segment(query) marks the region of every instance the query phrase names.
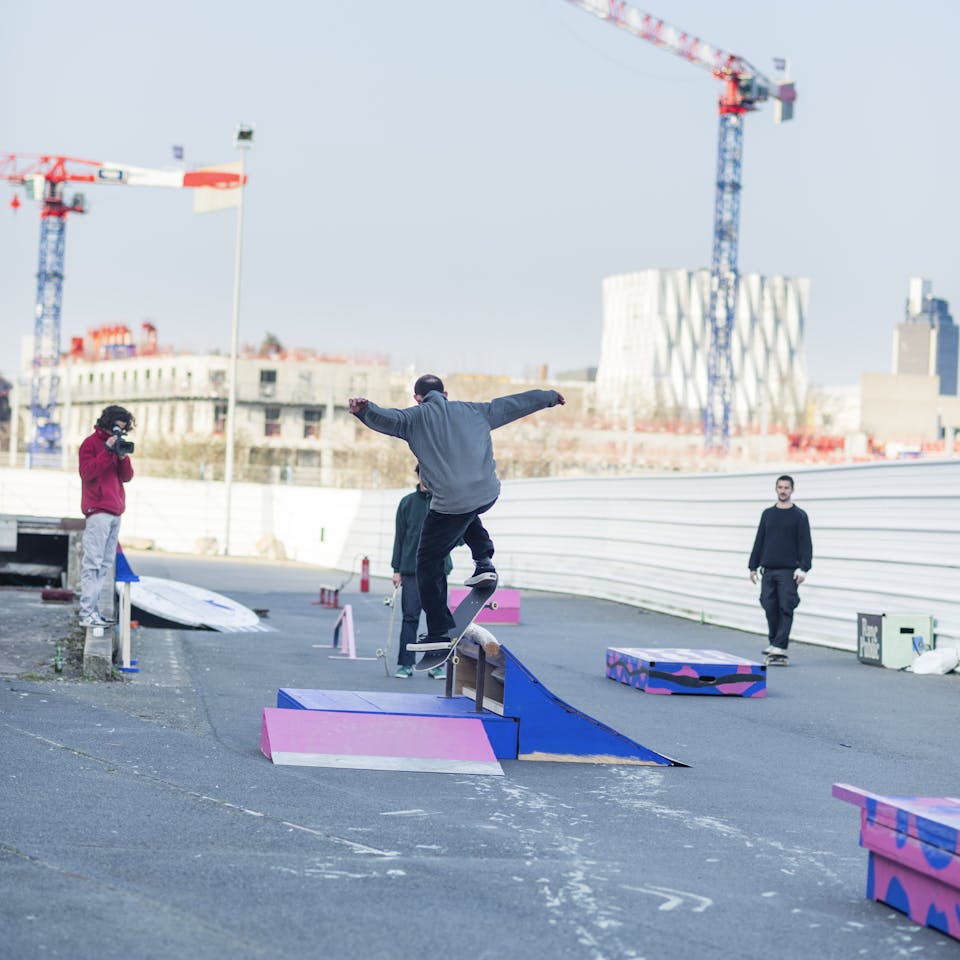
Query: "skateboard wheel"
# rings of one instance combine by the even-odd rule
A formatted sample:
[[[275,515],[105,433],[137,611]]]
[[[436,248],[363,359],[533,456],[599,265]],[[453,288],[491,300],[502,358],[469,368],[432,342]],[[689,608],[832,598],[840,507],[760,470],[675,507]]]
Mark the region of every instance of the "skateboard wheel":
[[[376,649],[376,654],[377,658],[381,658],[386,656],[386,651],[381,648]]]
[[[490,609],[494,610],[498,609],[499,605],[497,601],[492,601],[489,605]]]
[[[455,666],[460,663],[460,659],[458,655],[455,655],[450,658],[451,665]]]

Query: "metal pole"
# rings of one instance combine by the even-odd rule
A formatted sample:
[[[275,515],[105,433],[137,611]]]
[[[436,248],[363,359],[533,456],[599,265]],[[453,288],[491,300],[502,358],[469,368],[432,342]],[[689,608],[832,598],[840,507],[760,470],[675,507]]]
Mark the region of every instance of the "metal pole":
[[[61,429],[61,469],[65,471],[70,468],[69,455],[70,443],[70,424],[72,417],[72,403],[70,377],[70,368],[61,357],[58,361],[57,374],[63,386],[63,395],[62,412],[60,417]],[[61,368],[63,371],[63,375],[58,374]]]
[[[21,389],[19,374],[11,390],[11,412],[10,427],[9,450],[9,466],[16,468],[19,438],[20,396]]]
[[[225,488],[225,517],[223,555],[229,555],[230,549],[231,514],[232,506],[232,489],[234,466],[234,446],[237,390],[239,313],[243,224],[245,162],[246,148],[240,148],[241,164],[241,181],[237,220],[234,287],[229,382],[226,434],[226,448],[224,478]]]

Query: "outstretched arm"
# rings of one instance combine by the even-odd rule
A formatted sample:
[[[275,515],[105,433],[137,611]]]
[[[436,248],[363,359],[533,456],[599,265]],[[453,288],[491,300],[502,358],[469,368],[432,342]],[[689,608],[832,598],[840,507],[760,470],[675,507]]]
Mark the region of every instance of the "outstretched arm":
[[[407,440],[407,424],[411,411],[406,410],[382,408],[365,398],[359,397],[348,399],[350,413],[356,417],[367,426],[377,432]],[[418,408],[412,408],[413,412]]]
[[[521,393],[498,398],[490,402],[488,417],[492,429],[505,425],[539,410],[557,405],[565,405],[565,400],[561,393],[554,390],[532,390]]]

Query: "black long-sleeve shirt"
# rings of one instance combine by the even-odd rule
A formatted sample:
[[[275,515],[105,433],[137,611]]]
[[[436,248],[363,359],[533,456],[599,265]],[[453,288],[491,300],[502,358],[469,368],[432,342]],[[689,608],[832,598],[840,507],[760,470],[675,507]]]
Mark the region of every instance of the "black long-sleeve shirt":
[[[395,534],[392,557],[392,568],[394,572],[410,576],[416,573],[416,558],[422,527],[431,504],[431,494],[420,489],[418,484],[417,489],[400,500],[396,513],[395,524]],[[449,575],[452,569],[452,561],[449,555],[445,559],[445,573]]]
[[[769,569],[801,569],[805,574],[812,567],[812,542],[808,516],[801,508],[794,505],[785,509],[775,506],[768,507],[762,513],[747,568],[752,571],[761,567]]]

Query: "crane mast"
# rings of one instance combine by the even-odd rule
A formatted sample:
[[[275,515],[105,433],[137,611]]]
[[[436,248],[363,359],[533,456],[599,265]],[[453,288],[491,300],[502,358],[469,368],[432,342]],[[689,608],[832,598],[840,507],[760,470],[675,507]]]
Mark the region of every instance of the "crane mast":
[[[62,182],[46,182],[42,209],[34,329],[30,406],[33,429],[28,442],[28,462],[30,466],[59,466],[62,430],[56,416],[58,402],[62,296],[66,224],[68,213],[85,213],[83,195],[76,193],[69,203],[63,202]]]
[[[61,156],[0,154],[0,179],[25,187],[29,196],[41,202],[41,222],[33,337],[30,401],[32,427],[27,445],[29,467],[60,466],[62,457],[62,429],[57,416],[58,409],[62,295],[64,274],[66,223],[69,214],[86,212],[84,194],[77,193],[67,202],[64,193],[66,183],[98,183],[177,187],[202,187],[231,190],[243,185],[245,178],[235,173],[214,168],[192,172],[154,170],[127,165],[84,160]],[[14,209],[21,205],[15,196]]]
[[[719,102],[719,126],[710,285],[709,317],[710,341],[707,366],[707,396],[703,414],[705,447],[709,450],[724,452],[729,448],[731,410],[734,388],[732,345],[739,282],[738,257],[743,148],[744,116],[769,98],[776,102],[775,121],[791,120],[796,93],[793,82],[773,82],[742,58],[722,50],[631,6],[623,0],[567,0],[583,10],[696,65],[706,68],[724,85]]]

